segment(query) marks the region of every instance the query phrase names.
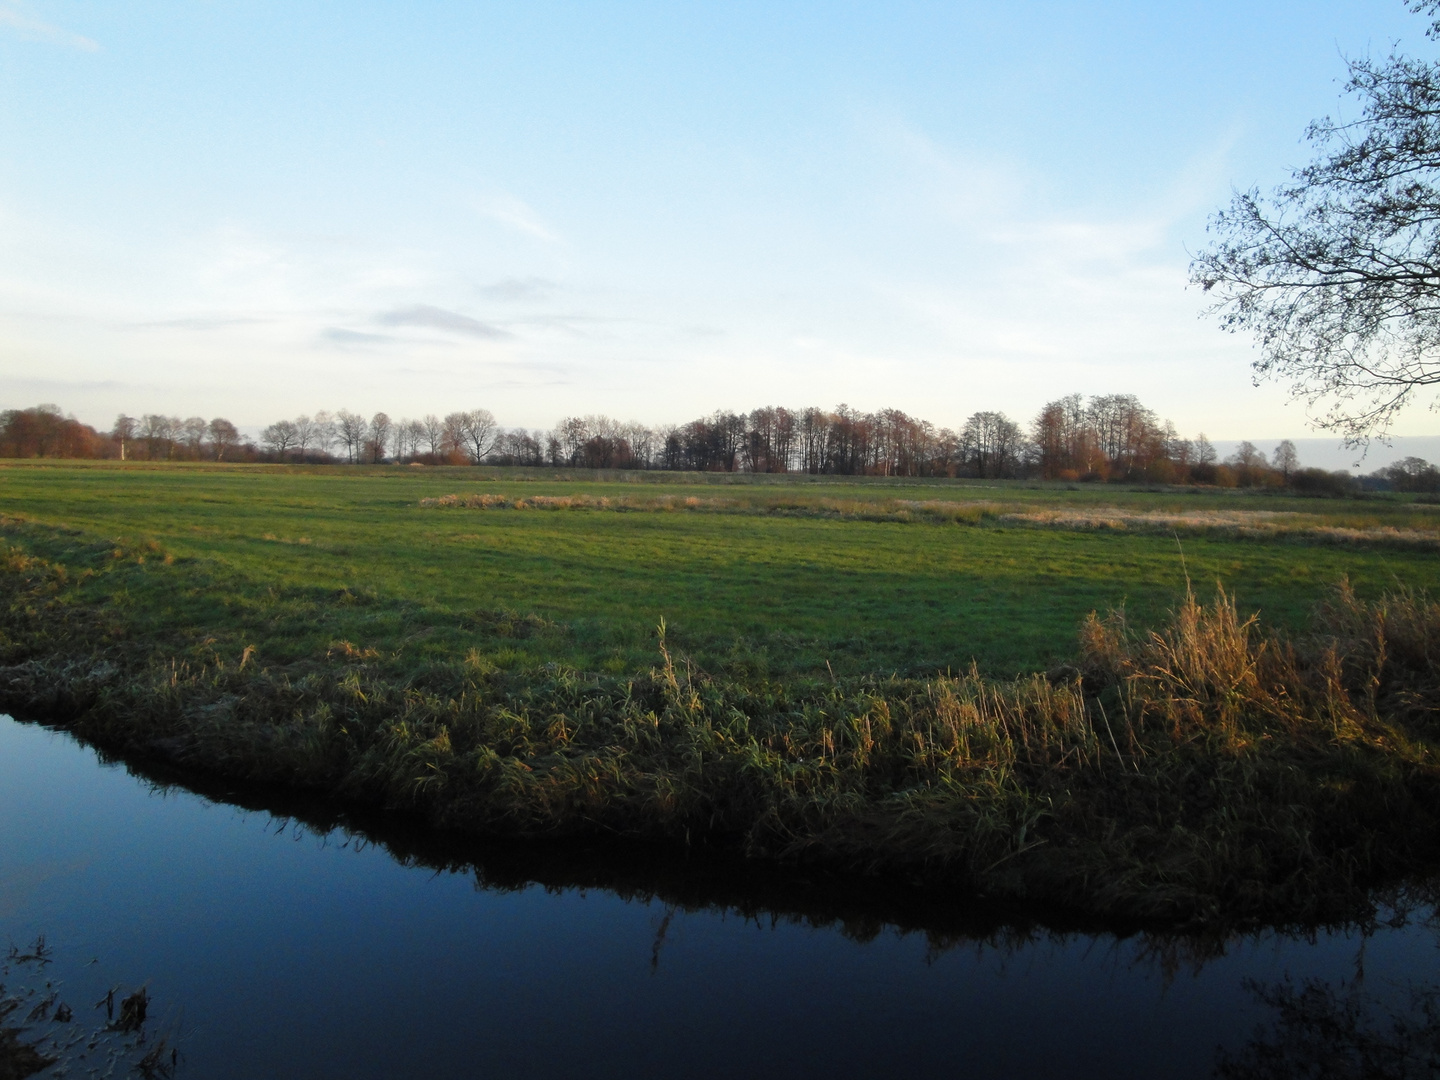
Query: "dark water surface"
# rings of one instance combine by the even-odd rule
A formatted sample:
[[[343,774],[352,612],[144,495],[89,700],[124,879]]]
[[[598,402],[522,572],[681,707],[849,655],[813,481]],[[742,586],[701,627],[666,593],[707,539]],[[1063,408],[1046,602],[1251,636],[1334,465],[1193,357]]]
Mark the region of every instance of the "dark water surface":
[[[134,775],[63,735],[0,717],[0,935],[22,945],[43,932],[57,952],[49,973],[85,1009],[111,985],[148,982],[154,1015],[180,1031],[181,1076],[208,1077],[1102,1077],[1210,1077],[1221,1045],[1236,1054],[1278,1013],[1258,998],[1254,987],[1316,978],[1340,995],[1361,985],[1382,1009],[1400,1009],[1410,988],[1439,982],[1436,932],[1426,911],[1403,926],[1289,936],[1268,931],[1211,942],[1047,928],[1044,923],[916,895],[836,896],[834,883],[745,877],[713,866],[612,867],[610,853],[589,847],[560,854],[469,848],[395,827],[369,829],[276,796],[201,794]]]

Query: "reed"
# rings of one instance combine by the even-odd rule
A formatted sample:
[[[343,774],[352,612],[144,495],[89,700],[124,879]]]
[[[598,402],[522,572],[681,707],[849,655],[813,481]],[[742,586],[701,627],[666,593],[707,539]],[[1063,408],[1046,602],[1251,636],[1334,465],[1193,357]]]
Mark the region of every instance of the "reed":
[[[116,999],[121,987],[110,987],[88,1011],[82,1004],[79,1014],[64,998],[72,992],[45,972],[56,957],[42,934],[25,953],[13,944],[0,966],[0,976],[11,981],[9,986],[0,983],[0,1080],[17,1080],[34,1075],[66,1076],[96,1061],[105,1066],[88,1068],[86,1076],[137,1074],[147,1080],[168,1080],[175,1076],[182,1060],[176,1044],[179,1024],[171,1018],[158,1032],[154,1021],[146,1028],[152,1001],[145,985]],[[100,1022],[87,1021],[86,1014],[104,1008],[105,1014]]]

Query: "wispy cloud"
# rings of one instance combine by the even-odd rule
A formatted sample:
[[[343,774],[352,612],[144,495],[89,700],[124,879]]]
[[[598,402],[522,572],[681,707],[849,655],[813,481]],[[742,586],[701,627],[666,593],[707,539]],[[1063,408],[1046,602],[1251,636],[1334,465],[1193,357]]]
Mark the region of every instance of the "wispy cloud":
[[[632,323],[637,320],[615,317],[560,313],[538,314],[529,317],[512,320],[512,325],[525,326],[558,331],[578,337],[593,337],[613,324]]]
[[[462,314],[433,306],[423,304],[392,310],[376,317],[376,322],[386,326],[427,328],[470,337],[493,340],[507,339],[514,336],[504,330]]]
[[[19,4],[0,4],[0,27],[8,28],[26,39],[43,41],[86,52],[95,52],[100,50],[99,43],[90,38],[53,25],[25,13]]]
[[[343,347],[365,347],[392,343],[395,339],[388,335],[370,333],[335,327],[329,327],[321,331],[320,338],[331,345]]]
[[[511,302],[547,300],[558,288],[557,283],[540,277],[518,278],[511,277],[481,287],[477,290],[481,295],[491,299]]]
[[[498,193],[483,197],[477,201],[476,207],[480,214],[511,229],[551,243],[558,243],[560,238],[554,229],[531,207],[523,201],[507,193]]]
[[[275,320],[251,316],[193,316],[130,324],[136,328],[143,329],[176,329],[206,331],[218,331],[240,326],[266,324]]]

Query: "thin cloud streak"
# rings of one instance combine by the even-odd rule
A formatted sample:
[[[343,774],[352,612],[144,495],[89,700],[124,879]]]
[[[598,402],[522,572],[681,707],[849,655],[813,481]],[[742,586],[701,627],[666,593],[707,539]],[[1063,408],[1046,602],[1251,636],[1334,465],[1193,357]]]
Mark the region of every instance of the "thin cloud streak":
[[[351,330],[337,327],[327,327],[319,333],[322,340],[332,345],[344,347],[387,345],[397,341],[393,336]]]
[[[499,193],[478,199],[476,208],[481,215],[510,229],[553,244],[561,242],[557,232],[545,222],[535,210],[523,201],[507,193]]]
[[[88,37],[66,30],[25,14],[17,5],[0,6],[0,26],[7,27],[16,32],[24,39],[42,41],[85,52],[98,52],[101,47],[98,42]]]
[[[417,327],[488,340],[504,340],[514,337],[509,332],[462,314],[430,305],[420,304],[393,310],[377,316],[375,321],[381,325],[403,327]]]
[[[521,279],[511,277],[478,288],[477,292],[486,298],[508,302],[518,302],[539,301],[549,299],[559,288],[557,283],[546,278],[533,277]]]
[[[135,329],[176,329],[198,331],[219,331],[238,326],[261,325],[274,322],[274,319],[254,316],[194,316],[129,324]]]

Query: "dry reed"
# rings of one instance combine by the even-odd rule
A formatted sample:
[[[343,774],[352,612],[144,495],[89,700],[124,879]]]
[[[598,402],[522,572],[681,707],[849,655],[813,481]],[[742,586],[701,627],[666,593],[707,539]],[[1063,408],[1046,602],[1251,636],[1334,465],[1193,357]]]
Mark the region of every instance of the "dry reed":
[[[1334,520],[1332,516],[1289,511],[1251,510],[1131,510],[1108,506],[1038,510],[1019,502],[885,499],[841,499],[762,492],[749,498],[658,495],[628,496],[512,496],[494,493],[456,494],[421,499],[420,506],[432,509],[526,510],[575,510],[653,513],[683,511],[714,513],[828,517],[849,520],[975,525],[984,523],[1075,531],[1107,531],[1275,539],[1299,539],[1332,544],[1360,543],[1424,549],[1440,548],[1440,520],[1412,520],[1402,526],[1360,519],[1348,523]]]

